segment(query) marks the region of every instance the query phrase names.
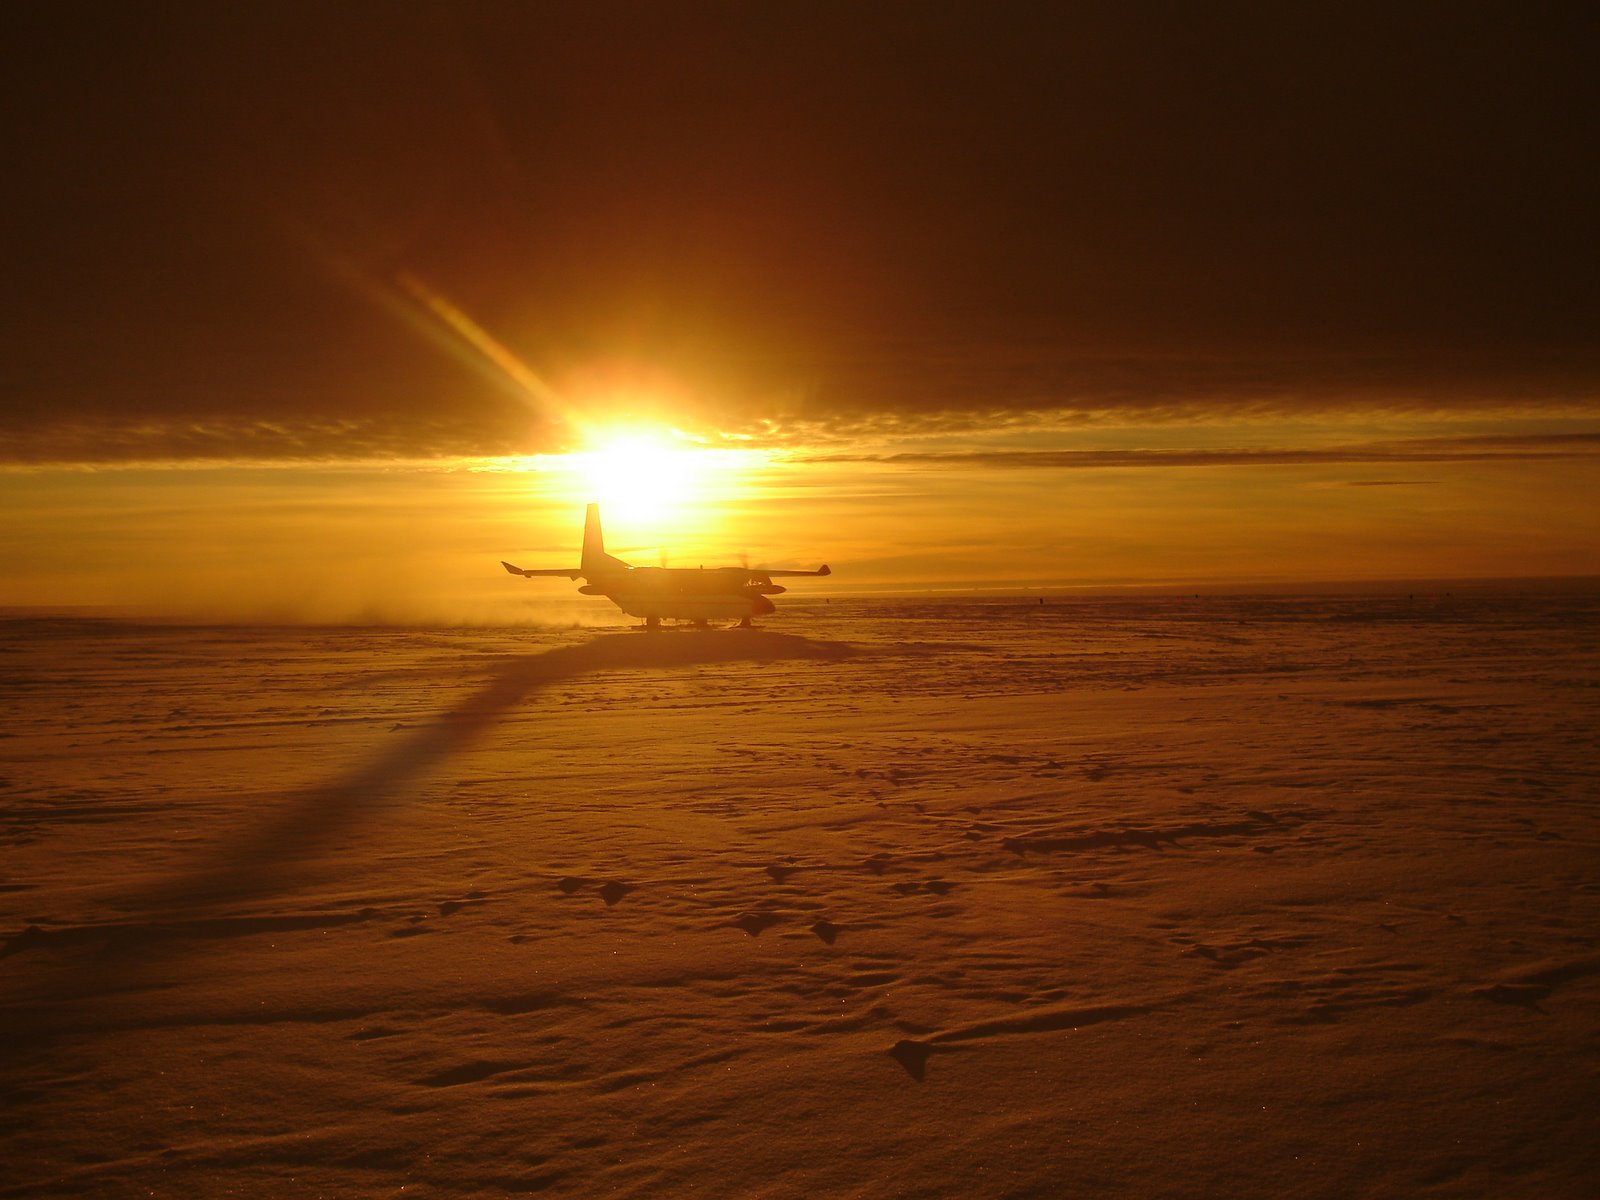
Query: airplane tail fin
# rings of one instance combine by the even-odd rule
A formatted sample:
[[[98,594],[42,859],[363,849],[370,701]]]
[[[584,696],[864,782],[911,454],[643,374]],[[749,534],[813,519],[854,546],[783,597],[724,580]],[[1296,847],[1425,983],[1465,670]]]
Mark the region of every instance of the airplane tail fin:
[[[587,504],[582,551],[581,568],[585,575],[610,569],[626,569],[628,564],[605,553],[598,503]]]

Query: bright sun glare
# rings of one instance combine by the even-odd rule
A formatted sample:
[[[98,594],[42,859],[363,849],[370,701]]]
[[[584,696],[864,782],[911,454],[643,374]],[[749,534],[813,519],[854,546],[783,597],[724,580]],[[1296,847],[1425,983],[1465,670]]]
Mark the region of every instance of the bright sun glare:
[[[610,436],[593,449],[570,456],[592,498],[621,517],[637,518],[659,508],[676,507],[687,500],[703,467],[694,461],[695,451],[672,444],[658,436],[643,432]]]
[[[679,516],[685,508],[714,506],[741,483],[741,475],[761,457],[757,452],[708,448],[677,433],[632,429],[596,436],[591,448],[566,455],[588,499],[600,502],[603,512],[620,523],[652,527]]]

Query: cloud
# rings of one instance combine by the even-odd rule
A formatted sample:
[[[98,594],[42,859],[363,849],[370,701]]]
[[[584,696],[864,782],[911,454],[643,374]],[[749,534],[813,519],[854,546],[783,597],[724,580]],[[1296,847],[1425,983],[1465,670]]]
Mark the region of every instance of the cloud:
[[[239,463],[285,464],[438,460],[528,453],[530,445],[551,439],[548,427],[533,431],[516,425],[439,419],[394,419],[259,420],[218,417],[201,420],[64,420],[23,427],[0,428],[0,463],[14,467],[79,466],[91,467]]]
[[[1470,378],[1387,362],[1329,364],[1319,359],[1204,361],[1186,357],[1041,359],[1024,372],[1014,356],[997,351],[987,367],[977,349],[945,360],[816,366],[808,387],[767,387],[785,368],[755,364],[702,393],[687,381],[654,398],[648,388],[594,384],[581,372],[557,380],[561,401],[538,413],[500,393],[382,411],[371,404],[342,408],[336,401],[285,408],[171,412],[68,411],[59,416],[40,409],[0,414],[0,465],[106,465],[147,463],[387,461],[550,454],[574,447],[584,423],[640,417],[725,444],[781,449],[842,461],[940,461],[1042,466],[1151,465],[1155,453],[1170,465],[1330,461],[1405,461],[1408,452],[1435,458],[1445,449],[1439,441],[1309,449],[1018,451],[975,448],[998,437],[1094,430],[1176,429],[1233,424],[1336,423],[1354,419],[1393,424],[1555,418],[1600,419],[1600,391],[1560,371],[1514,376],[1506,366]],[[1452,454],[1572,454],[1574,442],[1528,444],[1483,439],[1453,445]],[[889,453],[895,445],[931,440],[969,442],[969,448],[938,457]]]
[[[975,448],[976,439],[1029,437],[1059,442],[1105,425],[1118,438],[1135,441],[1142,435],[1183,436],[1183,429],[1208,422],[1225,428],[1230,416],[1212,407],[1186,408],[1090,416],[1061,410],[1037,412],[983,410],[918,413],[862,413],[833,420],[764,418],[739,432],[702,425],[705,444],[789,450],[796,462],[1039,469],[1249,466],[1535,460],[1600,456],[1600,432],[1506,433],[1442,436],[1307,447],[1290,445],[1217,447]],[[177,419],[132,421],[65,419],[39,425],[0,427],[0,466],[15,468],[440,462],[554,453],[573,448],[579,427],[555,422],[534,423],[517,414],[494,420],[477,414],[469,418],[331,418],[320,420]],[[1251,407],[1249,421],[1282,422],[1292,415]],[[1407,418],[1411,415],[1329,409],[1328,419],[1365,415]],[[895,445],[930,443],[974,448],[894,450]],[[1292,419],[1306,423],[1310,415],[1299,409]],[[1456,416],[1505,416],[1487,411]]]
[[[630,6],[443,5],[241,6],[229,16],[125,5],[87,25],[64,6],[34,5],[17,27],[16,142],[0,232],[16,311],[0,328],[0,460],[8,462],[280,461],[530,453],[560,448],[549,418],[605,410],[610,382],[662,378],[671,423],[775,446],[858,448],[862,440],[1027,428],[1315,419],[1331,414],[1600,413],[1599,276],[1585,265],[1594,207],[1578,180],[1595,138],[1581,15],[1455,20],[1442,47],[1434,19],[1403,6],[1340,15],[1286,4],[1242,23],[1116,6],[1063,19],[1053,6],[1020,6],[997,22],[980,6],[930,6],[909,24],[896,6]],[[100,51],[133,41],[161,47],[161,62]],[[1360,87],[1350,87],[1348,46],[1363,46]],[[1506,72],[1483,88],[1484,62]]]
[[[1600,432],[1528,436],[1518,435],[1473,435],[1377,442],[1330,448],[1186,449],[996,450],[870,454],[816,454],[803,457],[801,461],[817,463],[877,463],[890,465],[1022,469],[1148,468],[1529,461],[1534,460],[1600,457]]]

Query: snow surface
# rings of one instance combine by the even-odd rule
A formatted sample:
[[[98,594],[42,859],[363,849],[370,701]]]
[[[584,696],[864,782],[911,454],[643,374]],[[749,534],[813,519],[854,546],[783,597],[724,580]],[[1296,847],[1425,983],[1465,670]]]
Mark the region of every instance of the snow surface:
[[[46,1196],[1179,1196],[1594,1196],[1600,1188],[1599,604],[1592,594],[1505,595],[788,601],[762,631],[182,627],[83,620],[0,621],[1,1194]]]

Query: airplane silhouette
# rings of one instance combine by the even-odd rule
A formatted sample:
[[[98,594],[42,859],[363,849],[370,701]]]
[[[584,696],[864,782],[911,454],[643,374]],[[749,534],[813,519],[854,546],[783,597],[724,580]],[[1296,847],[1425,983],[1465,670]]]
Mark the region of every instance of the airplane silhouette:
[[[605,553],[598,504],[587,505],[580,567],[573,569],[523,569],[502,560],[502,566],[511,574],[526,577],[560,577],[586,580],[579,593],[607,597],[628,615],[644,618],[646,630],[659,630],[662,619],[689,620],[702,627],[712,618],[738,617],[740,628],[750,628],[752,618],[776,611],[770,597],[788,590],[772,582],[774,577],[825,576],[832,574],[827,564],[816,570],[753,570],[745,567],[693,568],[636,567]]]

